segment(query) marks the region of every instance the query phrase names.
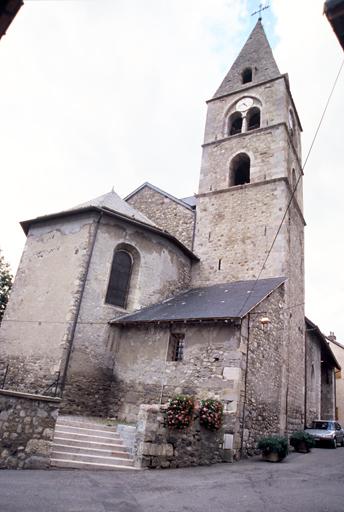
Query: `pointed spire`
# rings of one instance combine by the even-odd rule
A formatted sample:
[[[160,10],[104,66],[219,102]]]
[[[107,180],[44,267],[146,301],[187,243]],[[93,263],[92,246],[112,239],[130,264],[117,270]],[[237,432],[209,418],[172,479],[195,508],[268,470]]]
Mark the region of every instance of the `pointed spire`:
[[[236,60],[230,69],[219,88],[215,93],[214,98],[231,93],[239,89],[248,85],[248,83],[243,84],[242,74],[245,69],[252,69],[252,84],[275,78],[280,75],[280,73],[276,63],[262,24],[259,18],[254,28]]]

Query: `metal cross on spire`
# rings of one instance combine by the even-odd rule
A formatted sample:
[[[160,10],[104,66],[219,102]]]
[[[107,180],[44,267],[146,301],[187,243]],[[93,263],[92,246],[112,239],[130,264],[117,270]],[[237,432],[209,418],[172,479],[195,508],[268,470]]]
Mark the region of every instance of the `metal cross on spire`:
[[[259,20],[262,20],[262,11],[267,9],[270,8],[270,5],[268,4],[264,6],[263,5],[261,2],[259,5],[259,9],[250,15],[253,16],[259,13]]]

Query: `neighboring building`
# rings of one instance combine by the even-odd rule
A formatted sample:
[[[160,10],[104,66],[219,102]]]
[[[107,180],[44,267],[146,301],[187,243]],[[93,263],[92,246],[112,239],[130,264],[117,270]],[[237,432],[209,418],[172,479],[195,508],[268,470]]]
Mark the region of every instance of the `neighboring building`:
[[[324,5],[324,11],[343,49],[344,49],[344,0],[327,0]]]
[[[341,362],[336,356],[327,339],[316,325],[306,317],[306,393],[305,398],[306,402],[305,411],[306,415],[305,424],[310,427],[312,421],[316,419],[335,419],[336,395],[336,380],[340,367]],[[337,370],[335,373],[333,369]]]
[[[14,18],[23,4],[23,0],[0,0],[0,38],[5,35],[6,31],[12,22]]]
[[[344,429],[344,377],[343,370],[338,370],[335,375],[336,379],[335,383],[336,387],[336,418],[341,424]],[[327,337],[330,347],[340,366],[344,369],[344,348],[343,344],[339,343],[336,338],[336,337],[332,331]]]
[[[235,453],[251,453],[261,434],[288,432],[303,428],[309,409],[334,415],[333,376],[336,363],[317,336],[308,336],[305,350],[304,284],[304,229],[300,133],[302,129],[290,89],[288,76],[279,72],[260,20],[213,98],[209,99],[198,194],[193,198],[178,199],[146,182],[123,201],[113,192],[70,210],[23,222],[27,241],[0,333],[0,360],[7,369],[6,387],[35,392],[56,386],[63,397],[62,412],[116,417],[132,421],[136,419],[140,404],[164,402],[177,393],[188,393],[200,398],[215,397],[223,401],[227,410],[225,430],[233,436]],[[310,398],[305,395],[307,368],[313,369],[317,392]],[[324,352],[326,356],[327,380],[319,369]]]

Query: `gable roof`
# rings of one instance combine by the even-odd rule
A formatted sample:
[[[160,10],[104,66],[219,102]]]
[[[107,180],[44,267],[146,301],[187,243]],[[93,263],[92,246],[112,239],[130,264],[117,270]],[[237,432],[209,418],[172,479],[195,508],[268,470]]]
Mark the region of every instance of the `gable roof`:
[[[234,282],[218,284],[211,286],[191,289],[172,298],[157,304],[150,306],[131,314],[113,320],[109,323],[118,324],[134,324],[152,322],[198,320],[235,319],[243,318],[248,313],[272,292],[287,280],[284,277]]]
[[[325,335],[321,332],[320,328],[309,319],[310,318],[305,317],[306,329],[306,333],[308,329],[308,331],[312,331],[319,340],[321,345],[322,353],[330,360],[334,367],[340,370],[341,368],[334,355],[330,347],[330,344]]]
[[[259,19],[244,46],[214,96],[215,98],[229,94],[243,87],[255,85],[257,83],[275,78],[281,75],[275,60],[261,21]],[[241,74],[245,68],[251,68],[254,70],[252,83],[242,84]]]
[[[190,203],[191,198],[179,199],[172,195],[153,185],[148,182],[144,182],[144,183],[129,194],[124,198],[124,201],[127,201],[132,197],[145,188],[149,188],[159,194],[170,199],[175,202],[184,207],[190,210],[194,210],[194,206]]]
[[[43,222],[47,222],[66,217],[91,212],[95,212],[102,215],[107,215],[136,225],[151,232],[153,232],[169,240],[191,259],[198,262],[199,258],[181,242],[171,234],[155,225],[153,222],[124,201],[113,191],[86,202],[67,210],[55,213],[20,222],[20,224],[25,234],[27,235],[31,226]]]
[[[124,215],[131,218],[135,219],[150,225],[157,226],[152,221],[121,198],[113,189],[112,191],[71,208],[71,210],[87,208],[87,207],[94,206],[100,208],[106,208]]]

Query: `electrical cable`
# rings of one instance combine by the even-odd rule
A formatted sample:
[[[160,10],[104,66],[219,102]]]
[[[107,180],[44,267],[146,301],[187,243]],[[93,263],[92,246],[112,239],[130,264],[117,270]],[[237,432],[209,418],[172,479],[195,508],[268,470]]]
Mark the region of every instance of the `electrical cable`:
[[[314,146],[315,141],[317,137],[324,118],[329,104],[338,81],[340,75],[344,65],[344,59],[341,64],[333,85],[325,106],[322,113],[321,117],[314,135],[302,169],[292,191],[292,193],[286,209],[273,240],[262,266],[255,281],[251,290],[251,294],[252,294],[262,273],[269,258],[278,236],[280,232],[290,207],[293,201],[297,188],[302,176],[310,155]],[[245,300],[239,312],[239,317],[242,312],[248,301],[250,295],[248,295]]]

